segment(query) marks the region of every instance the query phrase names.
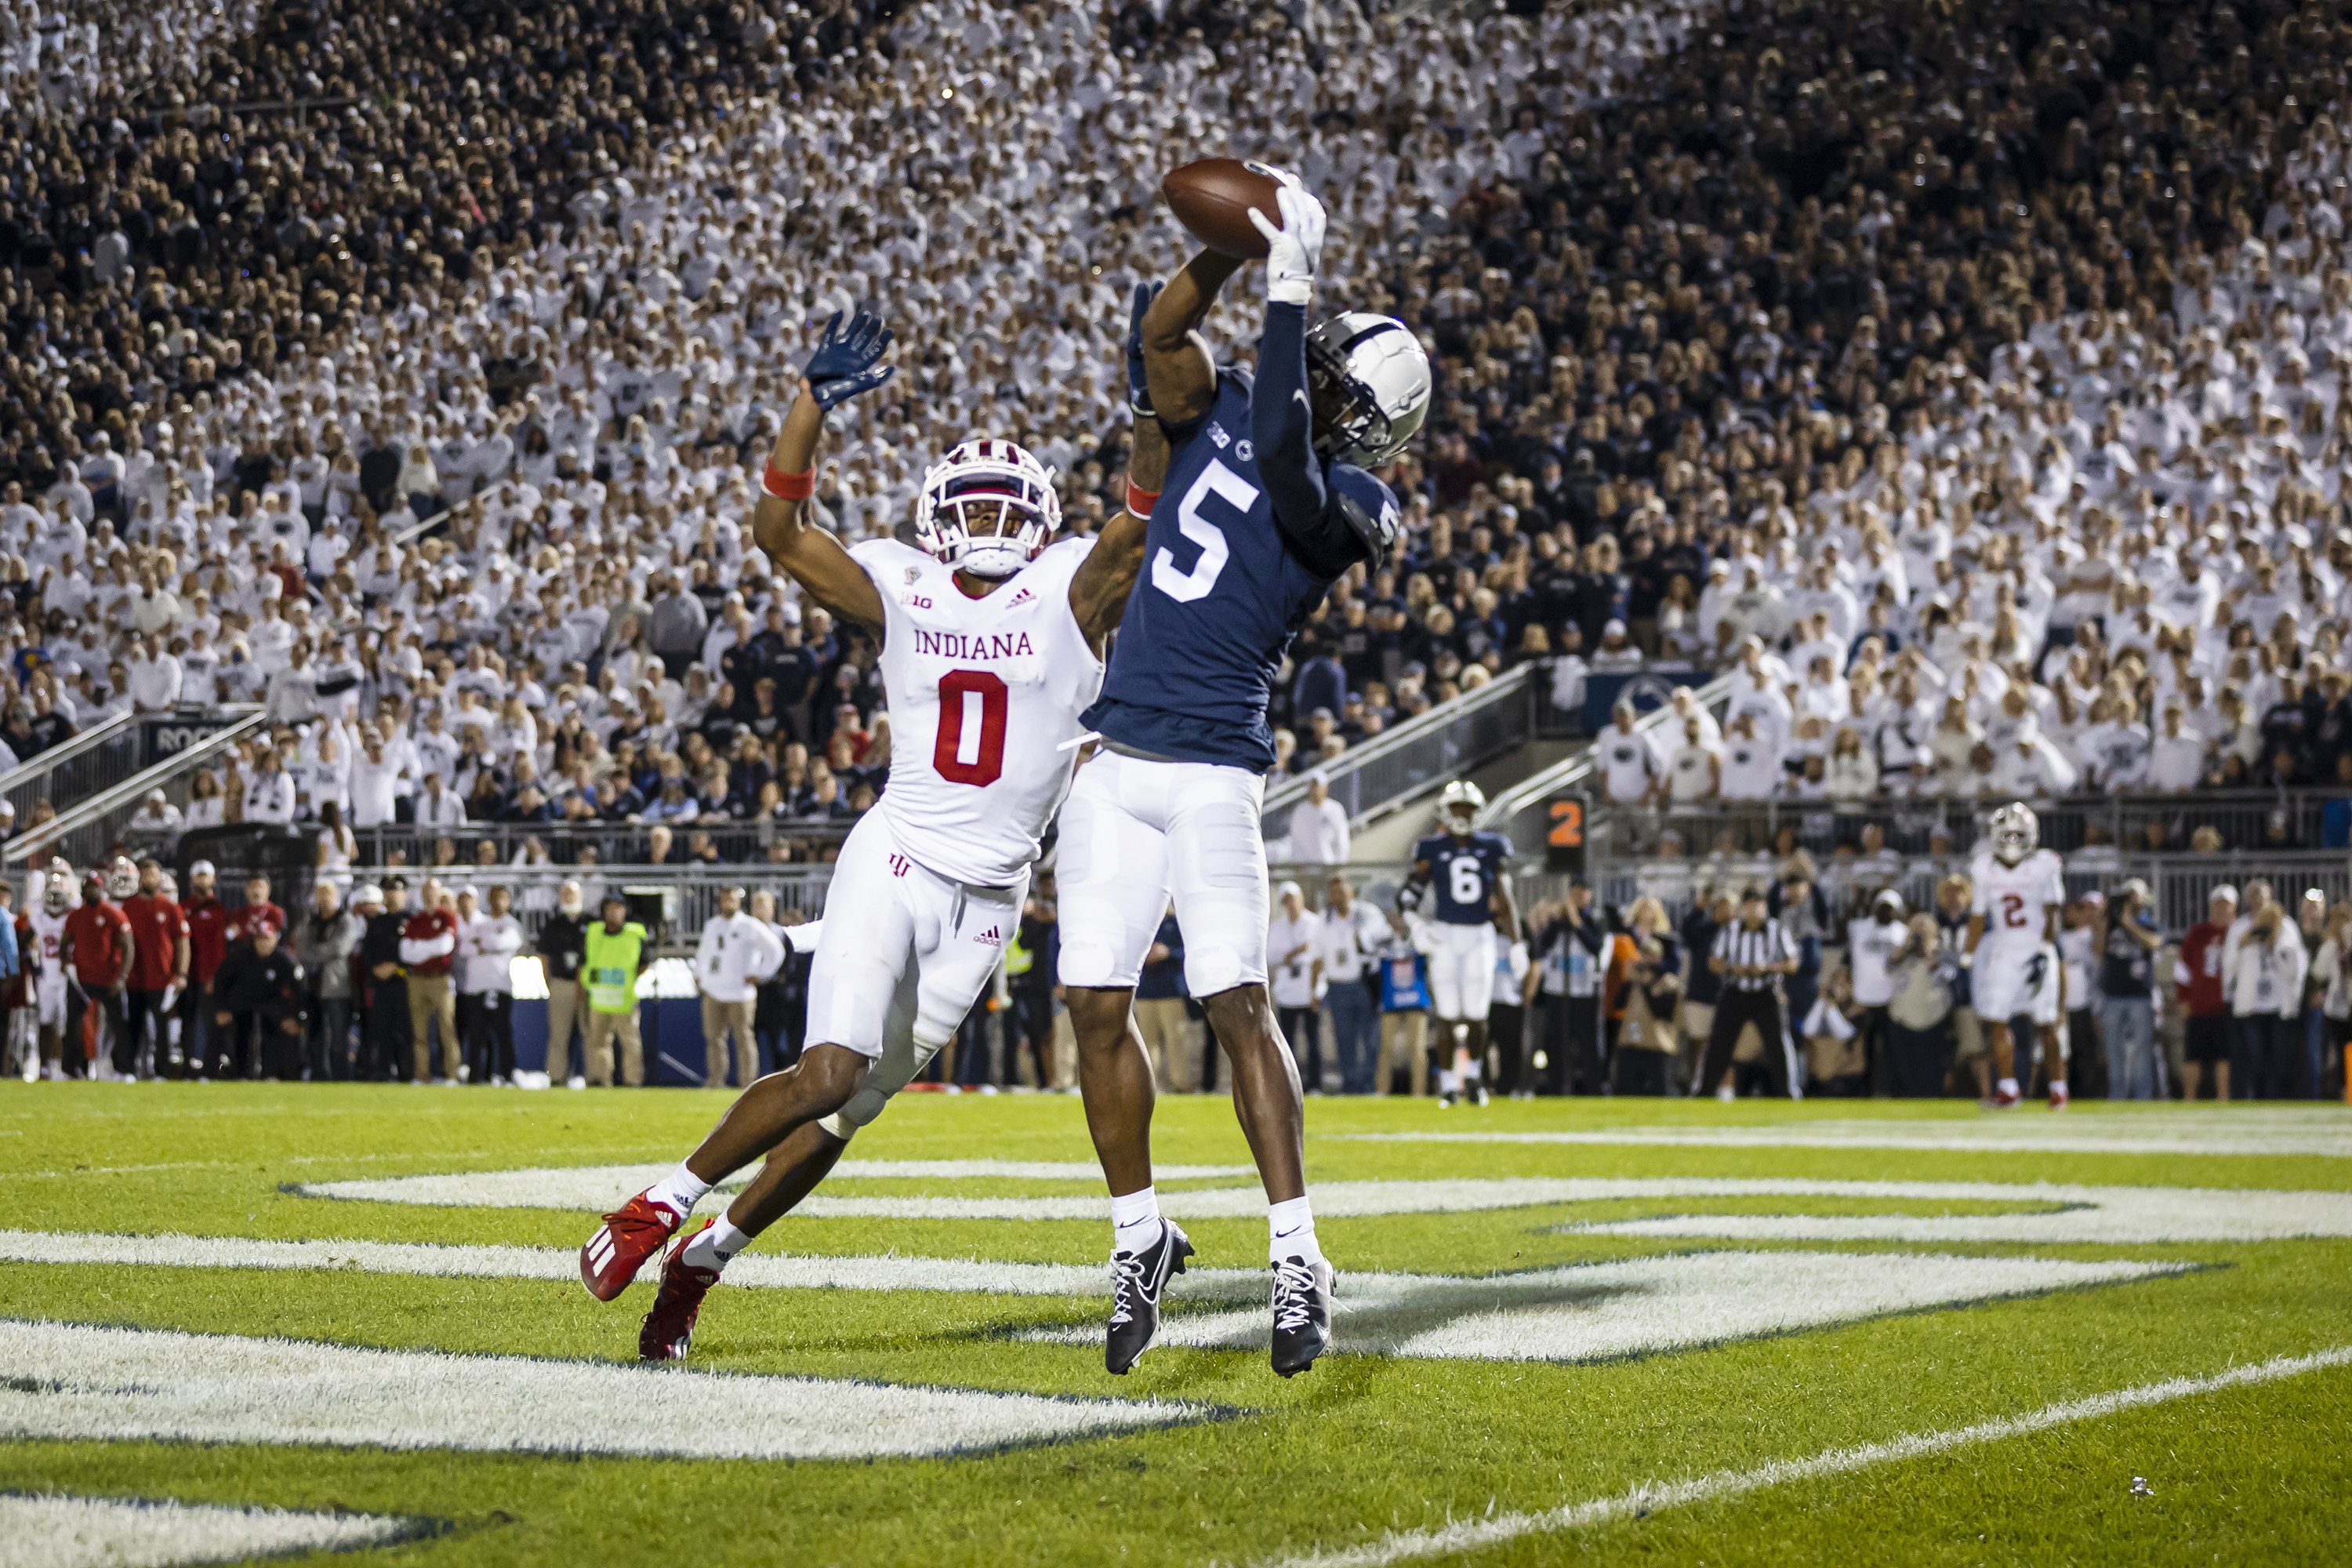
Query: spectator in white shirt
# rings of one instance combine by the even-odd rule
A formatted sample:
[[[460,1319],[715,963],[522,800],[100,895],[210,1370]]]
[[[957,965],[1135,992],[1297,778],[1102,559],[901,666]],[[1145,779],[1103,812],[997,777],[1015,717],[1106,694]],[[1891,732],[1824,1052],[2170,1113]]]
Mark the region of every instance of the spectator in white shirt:
[[[1326,907],[1321,913],[1315,954],[1320,966],[1341,1093],[1373,1093],[1378,1057],[1377,1000],[1370,984],[1375,956],[1390,939],[1387,923],[1376,908],[1357,899],[1345,879],[1334,875],[1328,883]]]
[[[2203,736],[2185,727],[2185,709],[2179,702],[2166,705],[2163,717],[2163,733],[2153,745],[2149,767],[2149,787],[2160,793],[2185,793],[2199,788],[2204,777],[2205,744]]]
[[[1345,864],[1350,853],[1351,831],[1346,809],[1329,794],[1328,775],[1319,768],[1308,775],[1307,799],[1293,809],[1279,860],[1307,866],[1328,866]]]
[[[133,641],[134,654],[128,666],[129,694],[135,710],[142,714],[168,711],[179,702],[184,676],[179,660],[166,649],[159,639],[142,637]]]
[[[248,823],[292,823],[297,814],[297,795],[294,782],[284,767],[275,747],[263,749],[254,775],[246,785],[243,802],[243,819]]]
[[[773,973],[783,959],[782,942],[767,923],[743,911],[742,889],[730,887],[719,890],[717,914],[702,928],[694,967],[701,1000],[701,1021],[706,1050],[706,1087],[722,1087],[728,1082],[730,1038],[733,1040],[739,1086],[748,1086],[759,1073],[759,1050],[753,1028],[757,987],[761,980]]]
[[[504,1087],[514,1078],[512,962],[525,942],[522,928],[510,912],[510,890],[503,885],[494,885],[488,889],[487,911],[479,909],[478,896],[470,887],[459,894],[456,970],[458,982],[457,1012],[470,1082]]]
[[[1268,950],[1272,996],[1283,1033],[1300,1060],[1303,1085],[1308,1092],[1320,1092],[1322,1057],[1318,1000],[1321,994],[1320,920],[1305,908],[1303,889],[1297,881],[1285,881],[1277,890],[1278,906],[1270,923]]]
[[[443,775],[436,772],[425,774],[423,790],[415,796],[413,816],[419,827],[443,827],[461,826],[467,819],[463,802],[446,786]]]

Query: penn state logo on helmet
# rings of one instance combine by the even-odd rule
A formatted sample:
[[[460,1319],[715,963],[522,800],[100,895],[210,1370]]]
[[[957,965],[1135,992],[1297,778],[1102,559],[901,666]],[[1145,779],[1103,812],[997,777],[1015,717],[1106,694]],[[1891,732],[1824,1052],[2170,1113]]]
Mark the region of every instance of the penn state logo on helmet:
[[[2017,866],[2033,854],[2038,846],[2038,821],[2033,812],[2022,803],[2012,803],[1995,811],[1990,820],[1995,856],[2005,865]]]
[[[948,567],[986,578],[1004,578],[1035,558],[1060,526],[1061,515],[1053,470],[1019,445],[993,437],[961,442],[927,471],[916,508],[915,532],[921,546]]]
[[[1420,342],[1403,322],[1392,317],[1349,311],[1324,320],[1308,332],[1306,347],[1309,380],[1316,395],[1315,446],[1327,458],[1369,468],[1391,462],[1407,446],[1426,419],[1433,387],[1428,359]]]

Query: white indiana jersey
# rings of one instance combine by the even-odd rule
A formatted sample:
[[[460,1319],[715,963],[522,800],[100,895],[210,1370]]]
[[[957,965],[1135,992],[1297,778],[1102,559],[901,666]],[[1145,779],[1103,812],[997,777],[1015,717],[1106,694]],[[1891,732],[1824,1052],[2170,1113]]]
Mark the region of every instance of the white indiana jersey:
[[[2062,860],[2054,851],[2040,848],[2012,868],[1990,852],[1979,856],[1973,868],[1972,913],[1985,918],[1984,936],[1979,952],[1992,949],[2021,960],[2032,956],[2047,941],[2048,906],[2064,903]]]
[[[891,768],[879,807],[901,852],[938,876],[979,887],[1011,887],[1037,857],[1043,835],[1068,791],[1085,729],[1079,717],[1099,692],[1105,669],[1076,622],[1068,602],[1072,576],[1093,545],[1091,537],[1055,544],[983,598],[971,598],[958,585],[952,571],[931,555],[891,539],[866,541],[850,552],[876,584],[887,613],[881,663],[892,728]]]
[[[26,916],[37,949],[37,973],[39,980],[62,984],[65,977],[62,952],[63,937],[70,910],[52,914],[42,905],[37,904]]]

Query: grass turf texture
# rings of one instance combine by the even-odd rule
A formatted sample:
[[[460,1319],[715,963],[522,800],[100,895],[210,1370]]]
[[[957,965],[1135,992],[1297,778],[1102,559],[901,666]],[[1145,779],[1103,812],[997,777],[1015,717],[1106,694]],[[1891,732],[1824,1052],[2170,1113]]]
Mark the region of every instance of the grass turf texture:
[[[632,1459],[52,1440],[0,1443],[0,1488],[431,1517],[444,1532],[383,1551],[399,1563],[1268,1563],[1488,1511],[1544,1510],[1663,1480],[2027,1412],[2055,1401],[2352,1342],[2352,1239],[1952,1250],[2199,1263],[2184,1275],[1926,1311],[1591,1365],[1338,1356],[1286,1384],[1255,1352],[1156,1348],[1129,1379],[1107,1377],[1098,1349],[1018,1340],[1022,1329],[1099,1321],[1100,1299],[722,1289],[706,1310],[694,1354],[706,1368],[1121,1399],[1153,1394],[1228,1411],[1211,1424],[971,1456],[866,1462]],[[2352,1371],[2338,1369],[2106,1417],[1979,1448],[1476,1551],[1477,1563],[1637,1560],[1718,1563],[2341,1562],[2352,1530]],[[282,1190],[299,1182],[675,1158],[725,1103],[717,1094],[15,1084],[0,1087],[0,1172],[9,1178],[7,1228],[577,1247],[593,1220],[575,1213],[325,1202]],[[1958,1107],[1536,1101],[1440,1114],[1429,1102],[1312,1103],[1309,1172],[1315,1181],[1563,1176],[1756,1177],[2352,1190],[2352,1158],[1349,1142],[1343,1133],[1770,1124],[1806,1120],[1976,1119]],[[0,1269],[0,1316],[511,1355],[629,1359],[649,1286],[602,1307],[570,1282],[16,1263]],[[1348,1268],[1475,1274],[1750,1244],[1580,1235],[1562,1224],[1666,1213],[1984,1212],[1985,1205],[1775,1197],[1608,1203],[1318,1221],[1326,1251]],[[1089,1159],[1075,1099],[907,1096],[856,1146],[860,1159]],[[789,1220],[761,1248],[1099,1264],[1103,1222]],[[1223,1100],[1166,1099],[1154,1148],[1162,1162],[1244,1164],[1247,1152]],[[1262,1221],[1189,1222],[1204,1265],[1262,1264]],[[840,1192],[1080,1192],[1075,1184],[884,1182],[828,1184]],[[2076,1121],[2127,1116],[2150,1128],[2215,1126],[2215,1113],[2081,1106]],[[2263,1107],[2217,1122],[2259,1126]]]

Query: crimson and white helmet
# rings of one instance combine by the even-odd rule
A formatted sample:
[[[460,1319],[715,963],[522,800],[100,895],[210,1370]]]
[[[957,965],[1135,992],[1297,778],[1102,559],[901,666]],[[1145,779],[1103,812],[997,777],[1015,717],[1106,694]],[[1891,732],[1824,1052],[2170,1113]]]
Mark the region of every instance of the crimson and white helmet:
[[[2034,853],[2038,846],[2038,821],[2033,812],[2022,803],[2013,803],[1995,811],[1990,819],[1994,853],[2002,863],[2011,866],[2019,865]]]
[[[944,564],[985,579],[1008,576],[1035,558],[1060,526],[1060,507],[1052,470],[1019,445],[1002,439],[982,438],[960,443],[927,471],[913,521],[919,543]]]
[[[42,897],[45,909],[51,914],[64,913],[70,906],[72,894],[70,873],[59,873],[52,870],[42,877]]]

